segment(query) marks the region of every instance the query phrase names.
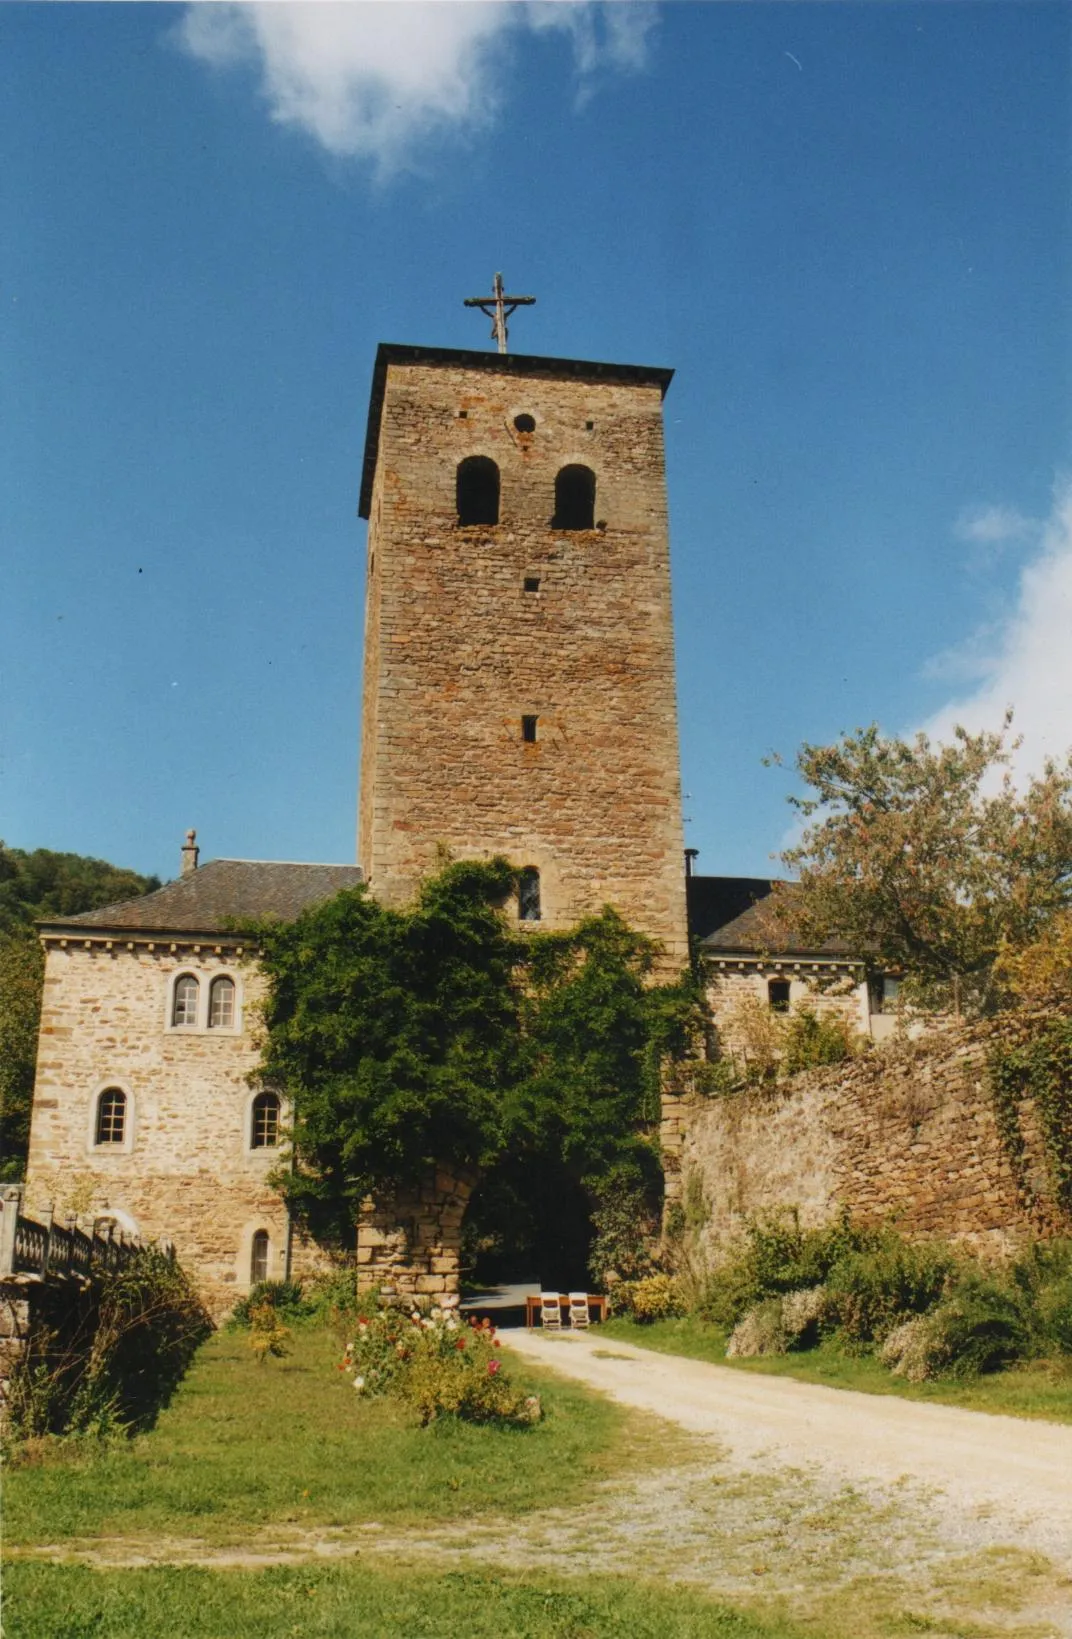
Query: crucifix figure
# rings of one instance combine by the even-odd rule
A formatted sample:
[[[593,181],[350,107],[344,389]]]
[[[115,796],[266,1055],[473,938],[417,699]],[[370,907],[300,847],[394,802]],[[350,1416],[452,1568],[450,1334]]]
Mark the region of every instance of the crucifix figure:
[[[504,294],[502,275],[496,272],[493,281],[493,295],[489,298],[468,298],[464,300],[464,306],[480,308],[485,315],[492,318],[492,338],[496,340],[499,353],[507,353],[507,320],[519,306],[534,305],[536,298],[529,296],[512,297]]]

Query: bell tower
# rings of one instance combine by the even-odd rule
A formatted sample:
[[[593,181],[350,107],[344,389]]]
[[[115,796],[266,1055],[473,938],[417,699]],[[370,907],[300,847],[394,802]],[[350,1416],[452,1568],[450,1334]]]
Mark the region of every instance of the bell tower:
[[[359,511],[369,524],[358,854],[374,894],[397,904],[436,863],[439,844],[458,857],[508,856],[521,870],[520,922],[559,929],[610,903],[634,926],[662,941],[676,965],[687,952],[682,830],[661,404],[673,372],[659,368],[383,344],[376,357]]]

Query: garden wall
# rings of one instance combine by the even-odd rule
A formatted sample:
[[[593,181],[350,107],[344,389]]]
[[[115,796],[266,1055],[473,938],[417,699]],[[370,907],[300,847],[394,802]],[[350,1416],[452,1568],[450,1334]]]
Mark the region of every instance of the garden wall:
[[[850,1063],[806,1072],[783,1082],[712,1098],[690,1100],[682,1122],[681,1173],[688,1191],[692,1178],[701,1181],[710,1213],[704,1236],[711,1252],[736,1236],[749,1216],[798,1207],[803,1223],[818,1224],[842,1206],[862,1221],[894,1220],[905,1234],[922,1237],[948,1237],[996,1253],[1025,1238],[1072,1228],[1053,1203],[1039,1123],[1030,1097],[1020,1099],[1018,1111],[1025,1147],[1021,1174],[1016,1175],[1000,1138],[986,1072],[987,1052],[996,1038],[1015,1043],[1031,1029],[1030,1020],[1006,1019],[944,1029],[913,1042],[894,1042]]]

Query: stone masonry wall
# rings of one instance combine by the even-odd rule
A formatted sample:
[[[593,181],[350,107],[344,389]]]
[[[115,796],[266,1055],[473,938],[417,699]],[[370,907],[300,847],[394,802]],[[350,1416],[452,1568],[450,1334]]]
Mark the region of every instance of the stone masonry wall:
[[[218,1313],[249,1288],[252,1238],[259,1229],[269,1234],[269,1277],[283,1276],[290,1251],[286,1210],[265,1177],[278,1158],[277,1150],[250,1148],[250,1104],[255,1092],[246,1079],[258,1059],[251,1026],[263,985],[255,966],[238,961],[233,946],[164,941],[52,941],[47,948],[43,1010],[27,1179],[27,1211],[77,1212],[85,1219],[113,1215],[121,1227],[146,1239],[172,1239],[179,1259],[200,1283],[206,1303]],[[179,972],[198,975],[204,997],[211,976],[224,971],[236,981],[238,1002],[235,1030],[169,1028],[169,1007],[172,982]],[[120,1086],[128,1095],[128,1136],[123,1146],[97,1146],[94,1125],[97,1097],[108,1086]]]
[[[376,896],[397,903],[434,864],[440,842],[461,858],[499,853],[540,871],[544,927],[562,927],[610,902],[635,925],[664,942],[671,962],[680,963],[686,952],[683,855],[660,388],[556,375],[517,377],[441,364],[391,364],[388,369],[370,521],[359,854]],[[502,473],[499,525],[460,528],[456,513],[456,468],[470,454],[492,457]],[[556,472],[574,462],[596,472],[596,529],[576,532],[552,528]],[[535,744],[521,740],[522,715],[539,718]],[[518,432],[513,419],[522,412],[535,418],[535,432]],[[539,580],[539,591],[524,591],[525,578]]]
[[[983,1250],[1001,1251],[1024,1237],[1069,1229],[1046,1203],[1048,1196],[1041,1140],[1030,1099],[1023,1102],[1020,1120],[1026,1136],[1029,1196],[1020,1191],[998,1133],[986,1079],[985,1058],[994,1033],[1018,1026],[989,1022],[886,1047],[849,1064],[805,1073],[778,1085],[688,1104],[681,1143],[682,1174],[698,1174],[711,1210],[705,1235],[712,1253],[738,1235],[748,1217],[794,1206],[805,1224],[820,1224],[841,1206],[867,1223],[892,1219],[907,1235],[952,1238]]]
[[[457,1304],[459,1291],[461,1234],[465,1211],[477,1176],[441,1166],[417,1189],[386,1193],[365,1202],[358,1224],[357,1255],[359,1289],[366,1290],[377,1285],[401,1295],[434,1297],[445,1304]]]

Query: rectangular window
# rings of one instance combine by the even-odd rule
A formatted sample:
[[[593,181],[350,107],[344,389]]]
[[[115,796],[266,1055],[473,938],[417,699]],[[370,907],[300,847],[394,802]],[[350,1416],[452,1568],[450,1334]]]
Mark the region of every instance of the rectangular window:
[[[901,981],[899,976],[889,975],[877,975],[871,979],[871,1013],[878,1014],[896,1013],[898,1004]]]
[[[524,743],[535,743],[537,739],[537,726],[538,718],[534,715],[523,715],[521,720],[522,726],[522,739]]]
[[[523,588],[526,593],[537,593],[540,588],[540,580],[536,577],[524,577]]]
[[[768,999],[771,1012],[786,1013],[790,1010],[790,981],[773,979],[768,982]]]

